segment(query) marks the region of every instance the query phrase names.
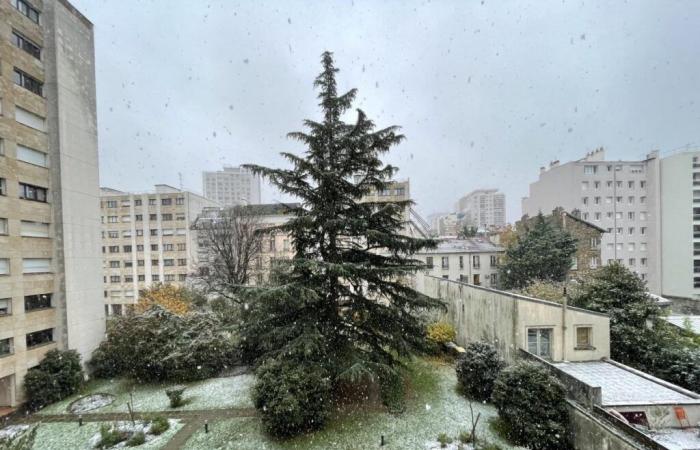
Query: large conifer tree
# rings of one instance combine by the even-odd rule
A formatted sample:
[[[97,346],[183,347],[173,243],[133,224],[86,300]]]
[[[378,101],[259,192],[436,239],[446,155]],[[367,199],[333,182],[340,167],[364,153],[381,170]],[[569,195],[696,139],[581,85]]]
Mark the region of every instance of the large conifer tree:
[[[323,116],[320,122],[308,120],[304,123],[309,132],[292,132],[288,136],[303,143],[307,150],[300,156],[289,153],[281,153],[293,166],[289,169],[277,169],[248,165],[252,170],[262,175],[281,190],[300,199],[300,207],[293,211],[294,217],[279,228],[289,233],[292,239],[295,256],[286,272],[275,286],[253,290],[249,306],[259,313],[243,325],[243,337],[249,340],[258,362],[276,357],[323,364],[333,378],[391,374],[399,358],[424,347],[424,331],[416,312],[440,306],[440,302],[415,291],[405,283],[407,276],[421,268],[421,263],[409,256],[418,250],[435,244],[431,240],[409,237],[400,233],[406,225],[405,211],[411,202],[360,202],[372,189],[382,191],[398,169],[382,162],[379,157],[404,139],[396,126],[380,129],[359,109],[355,123],[344,123],[340,117],[351,107],[356,94],[355,88],[341,95],[337,93],[336,73],[331,52],[322,54],[323,71],[315,80]]]

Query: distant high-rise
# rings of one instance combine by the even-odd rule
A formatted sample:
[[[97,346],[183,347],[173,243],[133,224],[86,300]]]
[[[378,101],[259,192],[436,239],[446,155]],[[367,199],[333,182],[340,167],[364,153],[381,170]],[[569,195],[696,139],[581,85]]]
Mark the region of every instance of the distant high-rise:
[[[23,401],[22,381],[29,368],[36,366],[48,351],[55,349],[76,349],[86,361],[104,336],[105,324],[102,302],[97,135],[93,24],[65,0],[0,1],[0,171],[0,411]]]
[[[461,213],[463,217],[462,221],[465,226],[487,229],[504,227],[506,222],[505,211],[505,195],[496,189],[480,189],[471,192],[459,200],[456,206],[457,213]]]
[[[261,204],[261,180],[260,176],[254,174],[248,169],[241,167],[224,166],[223,171],[207,171],[203,172],[203,191],[205,197],[216,202],[225,207],[246,204]]]

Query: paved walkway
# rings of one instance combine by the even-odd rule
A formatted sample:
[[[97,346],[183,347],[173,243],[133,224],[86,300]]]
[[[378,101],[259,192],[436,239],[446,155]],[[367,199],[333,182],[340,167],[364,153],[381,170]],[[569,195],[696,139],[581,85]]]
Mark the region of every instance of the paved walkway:
[[[237,408],[233,409],[214,409],[204,410],[136,412],[133,417],[137,420],[146,420],[157,416],[161,416],[172,419],[181,419],[185,425],[168,441],[163,450],[173,450],[184,449],[187,441],[197,430],[204,428],[205,421],[211,423],[223,419],[243,417],[256,417],[256,412],[254,408]],[[25,423],[54,422],[78,422],[78,415],[72,414],[58,414],[54,415],[42,414],[33,414],[33,415],[16,418],[10,422],[16,424]],[[113,413],[87,413],[81,415],[84,422],[121,421],[131,420],[130,413],[117,412]]]

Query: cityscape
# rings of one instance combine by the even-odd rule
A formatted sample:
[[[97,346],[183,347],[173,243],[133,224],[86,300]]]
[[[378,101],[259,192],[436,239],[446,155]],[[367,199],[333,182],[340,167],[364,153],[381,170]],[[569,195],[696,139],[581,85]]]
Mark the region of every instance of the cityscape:
[[[525,117],[520,147],[505,154],[488,130],[473,142],[460,134],[479,124],[453,123],[452,101],[438,88],[428,98],[447,107],[444,119],[431,103],[424,122],[399,109],[432,89],[405,66],[407,82],[391,86],[392,71],[339,48],[294,48],[273,68],[267,56],[255,56],[265,72],[290,70],[295,86],[270,86],[270,78],[240,74],[254,65],[247,53],[231,50],[230,72],[242,83],[220,82],[245,99],[252,95],[261,103],[233,104],[222,90],[205,111],[195,90],[189,105],[170,98],[161,84],[151,88],[164,110],[148,110],[128,72],[140,71],[129,54],[116,56],[101,49],[118,47],[120,16],[129,17],[141,2],[101,5],[91,0],[0,0],[0,450],[85,448],[396,449],[700,449],[700,145],[612,137],[603,123],[584,125],[601,110],[587,109],[583,97],[574,109],[581,117],[558,132],[545,119]],[[216,15],[283,21],[270,32],[297,24],[285,9],[212,1],[195,31],[215,30]],[[435,13],[451,31],[457,16],[477,11],[498,22],[503,6],[451,2],[428,6],[412,2],[427,22]],[[683,142],[695,139],[700,103],[692,100],[662,125]],[[220,71],[228,54],[215,64],[206,51],[198,61],[185,61],[185,53],[162,56],[184,64],[173,77],[204,82],[189,63]],[[362,1],[348,15],[389,17],[405,8]],[[587,34],[572,32],[566,46],[588,45],[610,25],[600,23]],[[593,6],[551,6],[559,14],[603,14]],[[683,37],[668,57],[673,65],[694,45]],[[695,3],[677,2],[663,17],[670,22],[686,7],[700,13]],[[335,15],[319,2],[295,2],[322,16]],[[394,100],[367,100],[384,89],[402,91]],[[239,149],[262,129],[259,147]],[[659,6],[647,1],[640,13],[652,15]],[[299,65],[290,63],[296,52],[310,52]],[[226,112],[236,116],[230,127],[219,123]],[[313,32],[343,41],[324,27]],[[142,39],[162,32],[138,28]],[[190,12],[172,3],[173,17]],[[194,124],[208,124],[205,139]],[[375,44],[394,47],[394,36]],[[148,42],[151,52],[169,53]],[[686,84],[697,91],[697,75]],[[279,149],[278,135],[291,144]],[[492,93],[495,104],[507,97]],[[265,114],[252,113],[267,103]],[[121,82],[113,82],[118,64]]]

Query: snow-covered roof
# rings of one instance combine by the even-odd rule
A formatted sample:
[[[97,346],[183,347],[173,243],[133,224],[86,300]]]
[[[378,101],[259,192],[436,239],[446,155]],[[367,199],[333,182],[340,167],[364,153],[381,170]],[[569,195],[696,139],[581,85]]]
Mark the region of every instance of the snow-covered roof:
[[[554,366],[577,379],[590,386],[601,388],[603,406],[673,404],[700,404],[700,396],[693,397],[691,393],[647,374],[643,374],[630,368],[604,360],[602,361],[570,362],[555,363]]]
[[[503,252],[504,248],[497,245],[485,238],[468,238],[466,239],[444,239],[439,241],[436,248],[423,250],[418,253],[425,254],[463,253],[494,253]]]
[[[688,324],[691,331],[696,334],[700,334],[700,315],[670,315],[664,318],[672,324],[685,329]]]

